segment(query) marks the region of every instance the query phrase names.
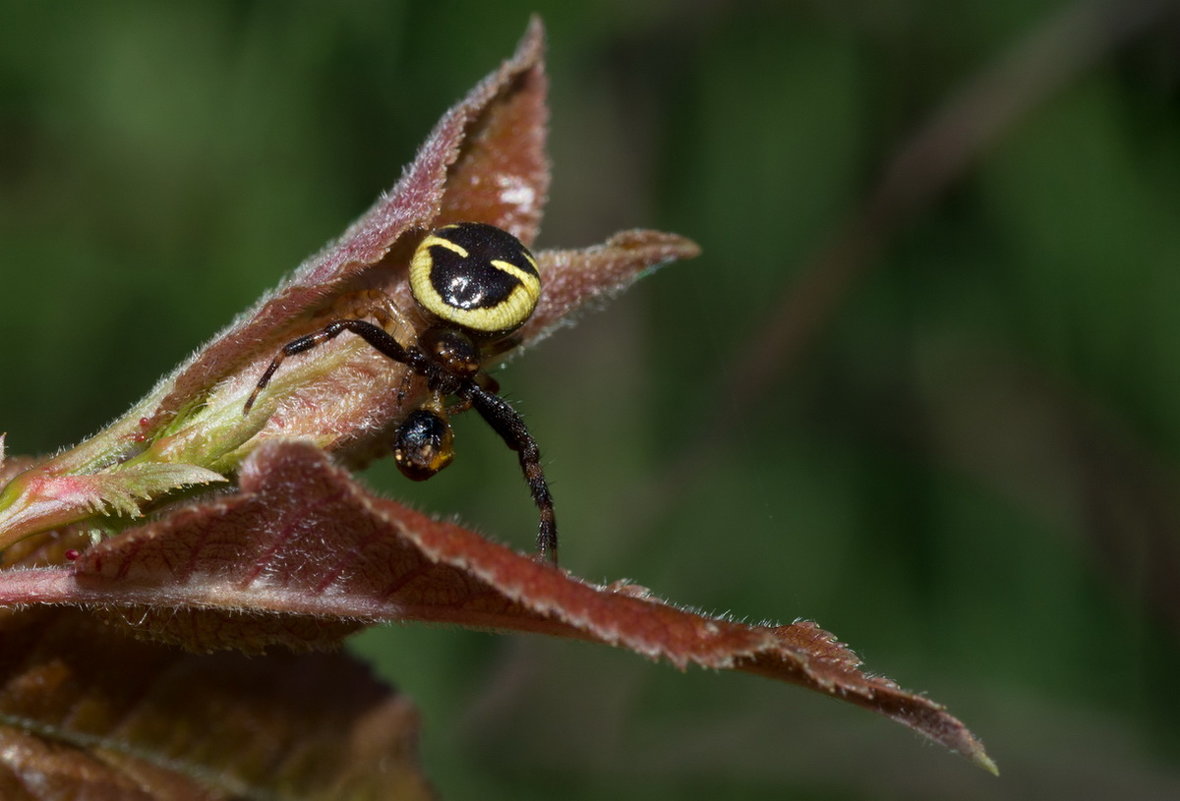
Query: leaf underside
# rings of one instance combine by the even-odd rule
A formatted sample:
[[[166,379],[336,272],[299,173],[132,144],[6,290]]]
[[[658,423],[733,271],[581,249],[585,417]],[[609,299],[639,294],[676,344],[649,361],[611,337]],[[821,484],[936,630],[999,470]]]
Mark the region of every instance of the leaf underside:
[[[676,665],[741,670],[800,685],[879,712],[988,767],[981,744],[941,706],[860,670],[858,658],[829,634],[808,621],[784,626],[753,626],[677,608],[628,583],[595,586],[452,524],[431,519],[390,500],[374,496],[310,444],[275,442],[257,450],[243,469],[239,494],[192,505],[90,548],[70,566],[40,567],[0,574],[0,604],[32,599],[47,603],[105,607],[114,622],[133,620],[135,632],[203,651],[224,648],[258,652],[274,645],[303,648],[334,643],[344,631],[365,621],[426,621],[575,638],[622,647]]]

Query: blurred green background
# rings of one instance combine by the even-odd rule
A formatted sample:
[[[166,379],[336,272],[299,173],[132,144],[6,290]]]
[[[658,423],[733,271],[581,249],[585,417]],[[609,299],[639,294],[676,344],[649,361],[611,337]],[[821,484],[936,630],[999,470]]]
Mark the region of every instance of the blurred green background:
[[[594,581],[628,577],[675,601],[753,621],[812,618],[854,647],[872,669],[946,704],[984,740],[1004,774],[997,780],[881,718],[798,689],[747,676],[676,671],[606,647],[420,626],[375,628],[353,644],[421,705],[425,766],[445,798],[1144,799],[1180,798],[1180,482],[1180,27],[1174,3],[1114,2],[1104,17],[1089,3],[1024,1],[647,2],[32,4],[4,0],[0,38],[0,421],[12,453],[52,451],[97,429],[389,188],[439,115],[512,50],[532,10],[548,24],[554,182],[540,247],[592,245],[621,227],[662,227],[697,239],[705,255],[664,270],[498,374],[542,445],[561,523],[563,565]],[[512,457],[477,419],[460,420],[458,461],[436,480],[414,487],[380,464],[368,476],[383,491],[527,549],[536,519]]]

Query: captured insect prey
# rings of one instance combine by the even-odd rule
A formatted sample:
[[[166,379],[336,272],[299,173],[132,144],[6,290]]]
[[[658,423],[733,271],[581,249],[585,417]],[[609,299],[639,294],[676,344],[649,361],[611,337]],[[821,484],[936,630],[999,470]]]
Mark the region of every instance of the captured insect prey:
[[[541,284],[535,258],[515,236],[494,226],[470,221],[443,226],[427,235],[414,251],[409,270],[410,289],[415,301],[437,322],[419,333],[414,341],[404,346],[381,326],[361,319],[339,319],[284,346],[265,371],[245,405],[245,414],[286,357],[305,352],[349,330],[374,348],[426,380],[428,398],[405,417],[394,435],[393,456],[402,474],[414,480],[425,480],[444,468],[454,459],[453,436],[449,415],[474,408],[519,458],[520,466],[540,515],[537,544],[539,555],[556,565],[558,544],[553,501],[541,467],[539,449],[520,415],[498,393],[497,383],[482,371],[483,361],[531,316],[540,296]],[[447,406],[449,396],[458,400]]]

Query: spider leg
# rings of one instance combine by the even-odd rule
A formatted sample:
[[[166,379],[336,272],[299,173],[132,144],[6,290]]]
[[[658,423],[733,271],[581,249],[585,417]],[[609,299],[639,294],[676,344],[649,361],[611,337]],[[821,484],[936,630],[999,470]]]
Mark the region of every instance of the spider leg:
[[[482,388],[491,393],[498,394],[500,389],[498,381],[490,375],[484,372],[479,372],[474,379]]]
[[[404,374],[397,390],[397,401],[399,407],[404,407],[405,399],[409,392],[414,373],[412,370],[407,370]]]
[[[455,416],[471,409],[474,404],[470,398],[460,398],[459,402],[446,406],[445,410],[446,416],[451,417]]]
[[[483,355],[485,359],[493,358],[507,352],[521,344],[520,338],[516,336],[503,337],[483,346]]]
[[[363,320],[353,319],[344,319],[331,322],[321,330],[298,338],[286,344],[268,367],[245,403],[243,414],[249,413],[258,394],[269,382],[276,370],[286,357],[305,352],[334,338],[345,331],[349,331],[359,336],[378,351],[395,361],[406,365],[412,370],[421,374],[427,374],[430,365],[425,356],[415,349],[405,349],[394,337],[378,326]]]
[[[499,393],[500,388],[499,383],[489,375],[482,371],[474,376],[473,380],[485,391],[494,395]],[[473,403],[471,397],[460,394],[458,402],[446,407],[446,415],[451,417],[472,409]]]
[[[389,295],[378,289],[363,289],[344,296],[336,305],[335,313],[328,316],[329,321],[336,319],[373,319],[380,327],[396,336],[411,336],[414,332],[414,328]]]
[[[552,497],[540,463],[540,453],[538,445],[529,432],[522,418],[509,403],[499,396],[485,389],[470,379],[464,383],[456,394],[465,402],[470,404],[499,435],[510,448],[518,453],[520,465],[534,501],[540,513],[540,520],[537,538],[537,547],[540,556],[556,566],[558,559],[558,541],[554,507]]]

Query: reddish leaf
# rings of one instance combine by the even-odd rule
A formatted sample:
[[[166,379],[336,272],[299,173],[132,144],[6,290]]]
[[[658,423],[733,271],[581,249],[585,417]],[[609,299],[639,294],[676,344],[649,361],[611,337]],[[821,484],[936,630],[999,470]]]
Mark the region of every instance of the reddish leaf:
[[[692,242],[678,235],[646,230],[632,230],[615,234],[603,244],[579,250],[546,250],[537,254],[541,273],[546,276],[545,290],[534,314],[521,330],[520,335],[526,342],[533,343],[563,324],[569,324],[572,315],[589,300],[611,298],[628,286],[644,271],[677,260],[693,258],[699,255],[699,248]]]
[[[473,627],[535,632],[602,642],[684,666],[740,669],[804,686],[880,712],[994,770],[980,743],[940,706],[859,670],[857,658],[827,633],[807,621],[785,626],[749,626],[676,608],[627,583],[596,587],[489,541],[458,526],[429,519],[394,502],[371,495],[311,445],[274,442],[256,451],[242,471],[240,494],[189,507],[91,548],[70,568],[45,568],[0,574],[0,603],[65,603],[153,609],[168,612],[146,622],[156,635],[183,640],[190,648],[263,647],[271,643],[306,644],[289,640],[289,618],[348,622],[354,619],[447,622]],[[278,626],[238,631],[231,616],[208,615],[208,610],[273,614]]]
[[[436,225],[468,220],[486,221],[509,231],[531,247],[536,238],[549,185],[549,165],[545,152],[548,109],[546,104],[547,84],[542,57],[543,37],[539,21],[534,19],[513,60],[528,68],[503,70],[476,88],[462,106],[468,110],[464,140],[458,156],[449,168],[440,211],[432,224]],[[487,93],[488,100],[480,99],[481,91]]]

